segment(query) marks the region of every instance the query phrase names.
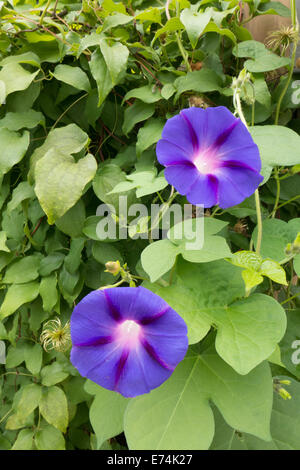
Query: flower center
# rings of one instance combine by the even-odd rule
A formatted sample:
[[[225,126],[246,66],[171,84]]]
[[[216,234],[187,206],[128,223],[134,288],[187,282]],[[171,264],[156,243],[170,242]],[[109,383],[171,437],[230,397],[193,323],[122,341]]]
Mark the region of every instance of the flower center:
[[[214,156],[211,152],[205,151],[200,153],[196,156],[196,157],[193,162],[196,167],[201,174],[210,174],[214,172],[214,171],[218,166],[217,160],[215,154]]]
[[[137,343],[139,339],[141,332],[141,327],[139,324],[132,320],[126,320],[119,325],[118,330],[118,337],[121,342],[126,344],[131,347],[134,347]]]

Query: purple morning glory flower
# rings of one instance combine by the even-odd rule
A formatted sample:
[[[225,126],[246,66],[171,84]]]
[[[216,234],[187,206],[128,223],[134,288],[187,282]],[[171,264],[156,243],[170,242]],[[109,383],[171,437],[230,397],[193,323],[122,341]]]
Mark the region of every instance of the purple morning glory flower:
[[[71,317],[71,337],[72,341],[71,362],[78,370],[82,376],[86,377],[105,388],[116,391],[128,398],[147,393],[160,385],[169,378],[177,365],[184,357],[188,348],[187,327],[184,321],[162,298],[141,286],[136,288],[132,287],[119,287],[93,291],[81,300],[75,308]]]
[[[252,195],[264,178],[259,174],[261,168],[261,162],[258,148],[245,125],[226,108],[219,107],[203,109],[194,107],[182,110],[179,115],[174,116],[166,122],[162,134],[162,138],[158,141],[156,149],[158,161],[165,166],[165,178],[180,194],[185,195],[191,204],[202,204],[206,207],[211,207],[217,204],[224,209],[239,204],[246,198]]]

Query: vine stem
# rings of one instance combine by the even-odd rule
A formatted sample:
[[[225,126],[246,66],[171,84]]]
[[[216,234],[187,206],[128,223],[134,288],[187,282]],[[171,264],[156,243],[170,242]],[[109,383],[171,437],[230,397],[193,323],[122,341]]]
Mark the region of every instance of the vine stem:
[[[122,279],[120,281],[114,284],[110,285],[102,286],[96,290],[104,290],[104,289],[117,287],[124,283],[125,281],[126,280]]]
[[[188,55],[184,48],[180,37],[177,31],[175,34],[178,46],[184,61],[188,71],[192,71],[190,64],[188,61]],[[171,16],[169,10],[170,0],[167,0],[165,5],[165,9],[166,15],[168,22],[171,18]]]
[[[171,192],[169,198],[162,206],[154,222],[151,226],[149,230],[149,242],[151,243],[153,242],[152,235],[152,231],[157,227],[161,220],[164,215],[173,201],[177,196],[179,194],[178,192],[174,192],[174,188],[172,185]]]
[[[282,305],[289,302],[294,299],[298,297],[300,294],[300,292],[298,292],[298,293],[290,297],[282,302],[281,301],[281,305]]]
[[[167,0],[165,6],[165,10],[167,19],[170,20],[171,18],[169,11],[169,8],[170,0]]]
[[[260,201],[259,192],[257,188],[254,193],[255,195],[256,212],[257,216],[257,227],[258,231],[257,235],[256,252],[258,255],[260,252],[262,237],[262,218]],[[234,104],[238,114],[242,122],[243,122],[247,129],[248,129],[248,125],[243,113],[241,104],[240,95],[240,94],[237,90],[234,96]]]
[[[300,195],[296,195],[298,196],[295,196],[287,201],[283,203],[278,206],[278,209],[300,198]]]
[[[297,45],[299,40],[299,39],[298,35],[297,37],[293,42],[293,46],[292,59],[291,64],[286,83],[282,91],[278,101],[277,104],[275,118],[275,122],[274,120],[275,125],[278,125],[280,110],[282,102],[283,99],[287,91],[291,81],[293,73],[296,60]],[[291,14],[292,24],[295,29],[298,30],[298,24],[296,10],[296,0],[291,0]]]
[[[279,99],[277,103],[274,124],[278,125],[280,113],[281,105],[284,97],[289,87],[293,74],[296,58],[297,47],[299,39],[298,35],[297,37],[293,42],[293,48],[291,64],[288,74],[287,78],[286,83],[280,95]],[[279,173],[277,168],[275,168],[274,179],[275,177],[277,187],[276,192],[276,197],[271,217],[274,218],[276,214],[278,207],[280,196],[280,184]],[[298,23],[296,11],[296,0],[291,0],[291,19],[292,25],[298,32]]]
[[[257,217],[257,226],[258,232],[257,236],[256,251],[258,255],[260,252],[262,237],[262,221],[261,208],[260,204],[259,193],[258,188],[255,192],[255,198]]]
[[[11,408],[0,420],[0,424],[3,424],[1,423],[5,421],[5,420],[13,410],[13,408]]]
[[[271,217],[274,218],[276,218],[275,217],[278,207],[280,196],[280,185],[279,172],[277,167],[275,167],[274,170],[274,177],[276,181],[276,197],[272,213],[271,212]]]
[[[82,99],[89,95],[86,93],[80,97],[72,103],[69,106],[58,118],[51,128],[51,130],[53,130],[61,119],[62,119],[69,110]]]
[[[41,16],[39,24],[42,25],[44,18],[50,5],[52,1],[53,0],[48,0],[48,1],[45,7]]]

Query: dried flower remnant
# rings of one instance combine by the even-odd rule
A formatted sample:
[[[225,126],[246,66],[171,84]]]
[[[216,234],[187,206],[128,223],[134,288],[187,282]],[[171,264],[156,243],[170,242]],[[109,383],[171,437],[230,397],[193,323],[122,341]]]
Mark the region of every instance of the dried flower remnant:
[[[53,349],[60,352],[65,352],[70,348],[71,344],[70,327],[70,323],[68,322],[62,327],[61,320],[57,317],[56,319],[50,320],[44,324],[44,327],[40,337],[40,340],[44,348],[47,352]]]

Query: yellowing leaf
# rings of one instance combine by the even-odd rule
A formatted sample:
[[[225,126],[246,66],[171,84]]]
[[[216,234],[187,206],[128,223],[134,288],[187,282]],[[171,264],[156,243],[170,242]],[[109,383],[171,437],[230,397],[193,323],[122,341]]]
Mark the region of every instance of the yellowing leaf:
[[[93,179],[97,168],[97,164],[95,158],[90,154],[76,162],[71,155],[64,155],[54,150],[50,150],[45,156],[36,163],[35,176],[36,183],[35,190],[40,203],[48,218],[48,223],[53,224],[57,219],[61,217],[72,207],[73,207],[80,198],[87,183]]]

